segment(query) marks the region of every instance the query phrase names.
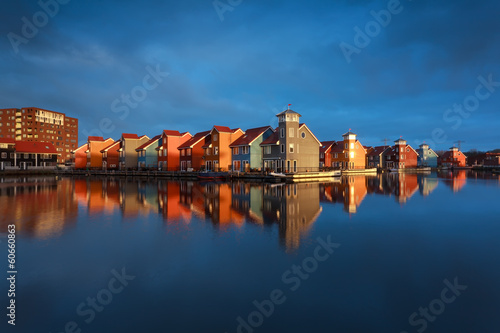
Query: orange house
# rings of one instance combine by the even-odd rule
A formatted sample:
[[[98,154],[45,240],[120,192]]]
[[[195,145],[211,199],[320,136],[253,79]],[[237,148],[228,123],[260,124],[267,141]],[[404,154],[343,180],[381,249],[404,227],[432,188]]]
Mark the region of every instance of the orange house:
[[[343,135],[343,141],[337,141],[335,146],[331,147],[331,166],[343,169],[366,169],[366,156],[367,152],[364,146],[357,139],[357,135],[349,131]]]
[[[232,151],[229,145],[245,133],[240,128],[234,129],[230,129],[229,127],[219,126],[214,126],[210,133],[212,139],[202,147],[204,150],[205,169],[211,171],[225,171],[231,169],[232,161]]]
[[[321,141],[320,154],[320,162],[319,164],[320,168],[325,167],[332,167],[331,152],[332,147],[334,147],[336,143],[335,141],[323,141],[322,143]]]
[[[107,147],[115,141],[111,137],[105,140],[101,137],[93,136],[89,136],[87,146],[88,144],[88,148],[86,151],[87,161],[86,166],[89,168],[102,168],[102,155],[101,150]]]
[[[158,168],[165,171],[178,171],[180,168],[180,157],[181,153],[177,148],[193,137],[189,132],[179,133],[179,131],[169,130],[164,130],[161,137],[161,145],[156,149],[158,152]]]
[[[74,169],[85,169],[87,165],[87,156],[86,152],[88,149],[88,144],[86,143],[81,146],[75,150],[71,152],[72,156],[73,165]]]
[[[117,140],[102,150],[101,149],[102,157],[102,166],[103,170],[117,170],[119,165],[119,151],[121,147],[121,140]]]
[[[452,147],[449,151],[445,152],[443,155],[438,158],[438,164],[439,166],[450,167],[465,167],[467,159],[465,155],[457,148],[456,147]]]

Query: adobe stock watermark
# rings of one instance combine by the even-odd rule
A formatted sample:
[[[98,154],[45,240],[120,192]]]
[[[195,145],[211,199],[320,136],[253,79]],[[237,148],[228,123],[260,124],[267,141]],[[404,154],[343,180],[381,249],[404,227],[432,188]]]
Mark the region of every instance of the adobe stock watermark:
[[[231,12],[244,1],[242,0],[214,0],[212,3],[215,10],[221,22],[223,22],[225,18],[224,17],[224,13],[229,12],[227,11]]]
[[[359,26],[355,26],[354,29],[355,34],[353,38],[353,45],[343,41],[339,45],[340,48],[348,64],[352,62],[352,55],[361,53],[361,50],[369,46],[373,38],[375,38],[381,33],[382,29],[387,27],[391,23],[393,16],[401,13],[404,9],[404,7],[399,0],[388,0],[386,8],[377,12],[373,10],[370,11],[370,15],[374,18],[365,24],[363,31]]]
[[[48,24],[50,19],[55,17],[59,13],[60,5],[67,5],[72,0],[39,0],[37,3],[41,10],[34,13],[31,20],[24,16],[21,19],[22,24],[21,29],[21,35],[11,32],[7,33],[7,37],[15,53],[19,53],[19,46],[22,44],[26,44],[38,35],[40,29],[44,27]]]
[[[158,63],[155,69],[148,65],[145,69],[147,73],[143,78],[141,84],[135,86],[126,94],[121,94],[120,98],[113,100],[110,106],[111,112],[119,115],[119,119],[123,121],[130,115],[130,109],[134,109],[147,98],[148,94],[159,86],[170,73],[161,71]],[[112,119],[107,117],[105,117],[99,120],[98,128],[88,131],[82,128],[80,137],[85,138],[89,136],[98,136],[103,137],[107,134],[112,133],[116,128]],[[80,146],[87,142],[86,140],[81,140],[78,146]]]
[[[331,235],[326,237],[326,241],[319,237],[317,239],[318,244],[314,250],[312,255],[303,259],[300,265],[293,265],[282,274],[281,278],[281,282],[286,286],[289,291],[293,292],[299,289],[303,281],[307,280],[311,275],[317,271],[320,263],[328,260],[333,253],[335,249],[339,248],[340,244],[331,242]],[[251,303],[255,309],[247,315],[243,317],[239,316],[236,319],[238,325],[236,329],[236,333],[252,333],[264,324],[265,319],[272,316],[277,306],[285,303],[287,299],[286,290],[279,288],[272,290],[269,294],[270,297],[261,301],[255,300]]]
[[[110,271],[113,276],[109,281],[106,288],[104,288],[98,291],[95,297],[89,297],[83,302],[78,305],[76,309],[76,314],[83,319],[83,322],[88,325],[92,323],[96,317],[98,312],[99,313],[103,312],[106,306],[107,306],[113,301],[114,297],[122,292],[128,286],[130,281],[134,280],[135,276],[128,275],[123,267],[120,273],[114,269]],[[82,331],[81,325],[76,321],[68,321],[64,326],[62,331],[58,331],[55,333],[81,333]]]
[[[458,281],[458,277],[455,277],[452,284],[447,278],[443,282],[446,287],[442,289],[439,297],[431,301],[427,307],[420,307],[417,312],[412,313],[408,318],[409,324],[413,327],[419,327],[415,330],[419,333],[424,332],[428,327],[428,322],[432,323],[436,321],[437,317],[445,311],[446,306],[454,302],[468,287],[465,285],[460,285]],[[401,331],[401,333],[410,333],[406,331]]]
[[[467,119],[480,108],[481,102],[484,102],[489,99],[500,85],[500,82],[494,81],[493,74],[489,74],[486,79],[482,74],[476,78],[480,82],[476,87],[473,94],[466,96],[461,103],[455,103],[452,107],[445,110],[442,117],[444,122],[451,125],[451,129],[454,131],[458,130],[462,124],[464,119]],[[436,127],[431,134],[432,138],[421,141],[422,140],[415,140],[416,145],[424,141],[430,145],[442,144],[448,141],[448,137],[444,129],[440,127]]]

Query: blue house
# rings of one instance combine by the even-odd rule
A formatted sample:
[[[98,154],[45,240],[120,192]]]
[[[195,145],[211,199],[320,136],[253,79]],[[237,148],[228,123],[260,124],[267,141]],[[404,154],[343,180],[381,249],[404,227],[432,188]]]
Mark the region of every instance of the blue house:
[[[270,126],[249,129],[241,136],[229,145],[232,151],[232,161],[233,171],[240,171],[245,172],[250,171],[250,169],[262,169],[262,148],[260,144],[275,132]]]
[[[142,145],[135,149],[138,155],[138,169],[153,168],[157,169],[158,161],[158,154],[156,148],[162,145],[161,135],[157,135]]]
[[[418,157],[418,166],[429,167],[436,168],[438,164],[438,155],[426,144],[421,144],[417,150],[416,150],[419,156]]]

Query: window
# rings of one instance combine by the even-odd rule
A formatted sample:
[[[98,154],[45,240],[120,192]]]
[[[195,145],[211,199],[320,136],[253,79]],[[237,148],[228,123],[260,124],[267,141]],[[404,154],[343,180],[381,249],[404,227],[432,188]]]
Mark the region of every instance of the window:
[[[24,159],[29,159],[29,154],[25,153],[24,155]]]
[[[8,158],[7,157],[7,153],[6,152],[2,152],[1,154],[1,158],[4,159]]]
[[[187,156],[191,156],[191,152],[192,154],[191,149],[192,148],[187,148],[189,149],[186,149]]]
[[[265,146],[264,149],[264,154],[271,154],[271,146]]]
[[[348,149],[348,143],[345,143],[344,148],[347,149]]]
[[[10,153],[10,159],[14,159],[14,153]]]
[[[283,138],[284,138],[285,134],[285,130],[286,129],[282,128],[280,130],[280,137]]]
[[[399,148],[396,148],[396,152],[399,152]]]
[[[289,145],[289,151],[290,153],[294,153],[294,145],[295,144],[291,143]]]
[[[345,158],[348,158],[348,152],[345,152]]]
[[[304,132],[303,133],[302,131],[301,136],[303,139],[306,137],[306,133]]]
[[[320,158],[324,158],[325,157],[324,153],[321,153],[320,156]]]
[[[350,149],[354,149],[354,143],[351,143],[350,145]]]
[[[294,137],[294,129],[293,128],[289,128],[289,137]]]
[[[410,152],[410,150],[408,146],[406,149],[406,152]]]
[[[350,155],[351,158],[354,158],[354,152],[351,152]]]
[[[218,155],[218,147],[214,147],[214,155]]]
[[[218,134],[214,134],[213,137],[213,141],[217,141],[218,139]]]
[[[284,144],[281,144],[281,153],[285,153],[285,148]]]
[[[241,147],[242,153],[243,154],[248,154],[249,152],[249,146],[243,146],[245,147]]]
[[[211,155],[211,150],[212,149],[208,148],[206,150],[206,155]]]
[[[235,147],[237,148],[232,148],[233,154],[234,155],[238,155],[239,153],[239,147]]]

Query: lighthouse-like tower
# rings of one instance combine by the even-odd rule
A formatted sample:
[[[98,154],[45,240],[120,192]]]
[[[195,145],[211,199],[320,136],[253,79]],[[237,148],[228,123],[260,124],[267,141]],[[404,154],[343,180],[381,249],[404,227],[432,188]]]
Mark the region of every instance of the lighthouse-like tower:
[[[298,155],[299,134],[299,120],[301,116],[300,114],[290,109],[288,109],[278,114],[277,114],[279,126],[278,128],[279,142],[279,166],[281,170],[290,172],[293,168],[293,163],[289,162],[295,160]]]

